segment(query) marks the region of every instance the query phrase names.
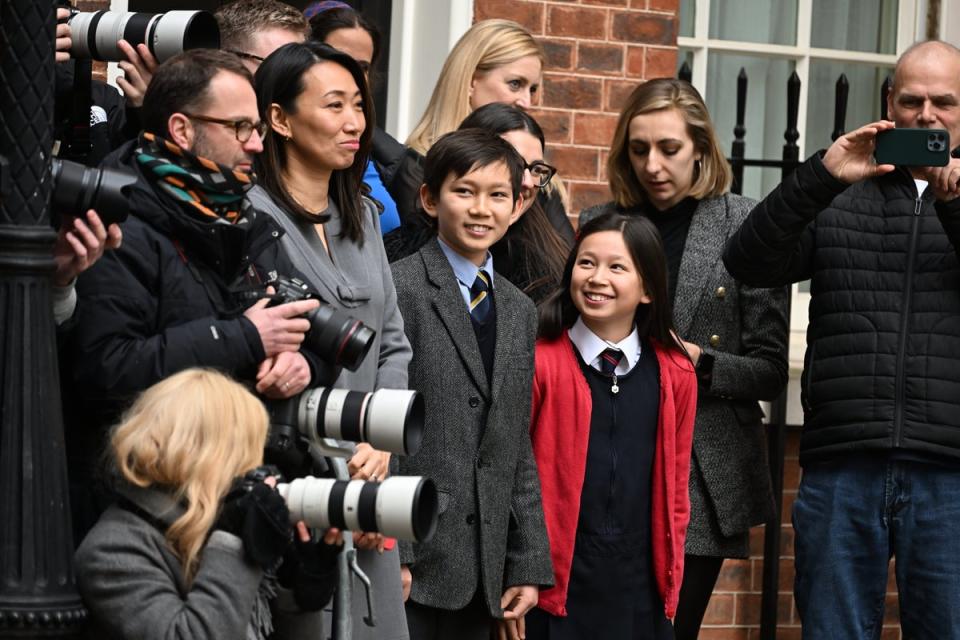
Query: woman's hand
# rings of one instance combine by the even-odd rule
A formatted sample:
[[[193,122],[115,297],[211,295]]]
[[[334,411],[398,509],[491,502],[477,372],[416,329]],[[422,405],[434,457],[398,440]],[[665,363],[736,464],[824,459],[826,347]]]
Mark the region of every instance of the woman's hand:
[[[837,139],[827,150],[822,161],[824,166],[833,177],[845,183],[851,184],[895,170],[895,165],[876,163],[873,154],[876,147],[876,137],[878,133],[895,128],[895,124],[890,121],[878,121],[859,128]]]
[[[379,451],[366,443],[357,443],[354,454],[348,462],[348,470],[353,480],[367,480],[374,481],[383,480],[389,472],[390,453]]]

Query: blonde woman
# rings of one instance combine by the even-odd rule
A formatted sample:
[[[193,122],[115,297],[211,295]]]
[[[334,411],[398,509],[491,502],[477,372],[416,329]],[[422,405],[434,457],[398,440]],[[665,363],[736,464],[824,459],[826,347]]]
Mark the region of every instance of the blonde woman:
[[[284,501],[268,482],[254,482],[249,490],[236,488],[235,480],[260,465],[269,420],[261,402],[241,385],[212,370],[190,369],[169,377],[145,391],[111,434],[110,451],[117,478],[117,501],[103,515],[78,549],[75,560],[78,585],[98,637],[146,640],[153,638],[268,638],[273,628],[268,600],[277,590],[271,573],[291,546],[292,530]],[[329,558],[324,565],[330,569],[311,585],[319,599],[328,600],[336,583]],[[302,524],[298,526],[301,542],[307,533]]]
[[[699,387],[690,475],[690,520],[686,539],[684,576],[674,623],[676,640],[695,640],[724,558],[747,558],[749,551],[749,528],[771,519],[773,506],[762,413],[758,401],[775,399],[787,382],[785,289],[759,289],[740,284],[727,272],[721,258],[724,247],[756,202],[729,192],[732,172],[721,150],[705,104],[695,88],[683,80],[664,78],[651,80],[637,87],[625,102],[616,127],[607,163],[607,173],[614,201],[582,211],[579,225],[609,211],[648,217],[659,230],[667,257],[669,298],[676,330],[698,371]]]
[[[374,139],[374,157],[381,166],[391,167],[383,181],[396,202],[403,223],[417,219],[411,214],[415,211],[422,177],[422,160],[427,151],[439,137],[458,128],[463,120],[474,110],[491,103],[507,104],[525,111],[531,107],[540,88],[542,69],[545,55],[541,46],[523,26],[510,20],[492,19],[477,22],[463,35],[448,55],[424,114],[407,140],[405,149],[398,145],[391,149]],[[552,226],[570,243],[573,239],[573,230],[567,218],[561,181],[555,179],[537,196]]]

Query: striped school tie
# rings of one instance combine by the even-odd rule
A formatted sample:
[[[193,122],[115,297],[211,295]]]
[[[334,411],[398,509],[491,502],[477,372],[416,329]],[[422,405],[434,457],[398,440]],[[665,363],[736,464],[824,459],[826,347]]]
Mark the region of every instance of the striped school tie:
[[[483,270],[479,270],[473,285],[470,289],[471,299],[469,307],[472,318],[478,322],[484,322],[489,314],[492,307],[492,299],[489,293],[490,289],[490,279],[488,274]]]
[[[600,358],[600,371],[605,374],[612,376],[623,357],[623,353],[619,349],[608,348],[601,353]]]

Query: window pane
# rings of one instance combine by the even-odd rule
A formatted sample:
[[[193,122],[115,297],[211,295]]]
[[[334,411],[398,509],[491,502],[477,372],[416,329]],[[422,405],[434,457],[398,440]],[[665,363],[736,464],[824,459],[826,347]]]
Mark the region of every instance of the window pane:
[[[887,54],[895,54],[897,28],[898,0],[813,0],[811,42],[813,47]]]
[[[713,0],[710,5],[710,23],[709,34],[711,38],[717,39],[788,45],[794,45],[796,41],[797,15],[797,0]]]
[[[694,37],[694,30],[696,11],[696,6],[697,0],[680,0],[679,32],[679,36],[684,37]]]
[[[846,75],[849,85],[848,102],[844,130],[849,131],[880,118],[880,93],[885,77],[892,72],[892,67],[881,67],[833,61],[811,60],[809,75],[809,96],[820,98],[808,100],[804,150],[807,155],[830,145],[834,122],[834,109],[837,80],[842,73]]]
[[[786,82],[796,66],[793,60],[724,54],[712,52],[708,62],[708,83],[705,98],[724,152],[730,154],[734,137],[733,130],[736,123],[736,82],[741,66],[745,69],[748,79],[747,104],[745,119],[746,158],[752,159],[781,160],[784,141],[783,135],[786,128]],[[745,168],[743,195],[762,198],[780,182],[781,172],[778,168],[765,169]]]

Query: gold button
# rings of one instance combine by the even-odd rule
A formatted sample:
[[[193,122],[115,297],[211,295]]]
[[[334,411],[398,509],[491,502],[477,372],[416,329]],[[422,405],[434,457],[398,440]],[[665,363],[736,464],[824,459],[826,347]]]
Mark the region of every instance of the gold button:
[[[715,348],[719,347],[720,343],[720,337],[717,335],[713,335],[709,338],[709,342],[711,346],[711,347]]]
[[[716,289],[716,297],[721,299],[725,298],[726,294],[726,290],[725,287],[721,286]]]

